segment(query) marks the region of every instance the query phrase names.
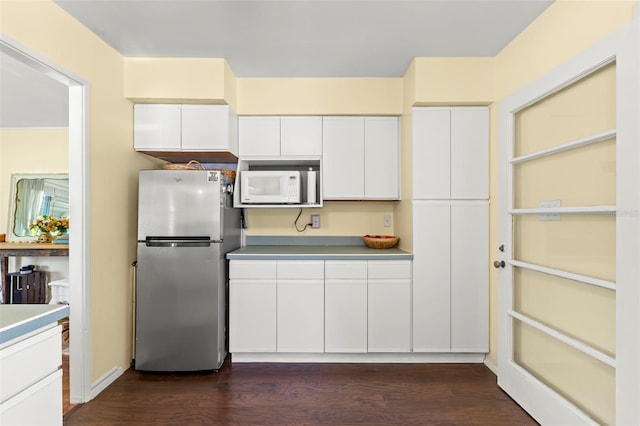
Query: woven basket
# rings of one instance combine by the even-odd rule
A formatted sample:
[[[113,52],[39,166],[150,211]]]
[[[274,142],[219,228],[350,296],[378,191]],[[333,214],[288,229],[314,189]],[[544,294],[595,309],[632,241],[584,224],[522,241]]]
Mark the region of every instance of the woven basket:
[[[162,167],[166,170],[205,170],[204,166],[199,162],[195,160],[192,160],[185,164],[167,163]]]
[[[364,235],[363,239],[366,245],[371,248],[378,249],[386,249],[394,247],[399,241],[399,237],[387,235]]]
[[[236,171],[235,170],[225,169],[213,169],[216,171],[220,171],[223,176],[228,180],[231,182],[235,182],[236,175]]]

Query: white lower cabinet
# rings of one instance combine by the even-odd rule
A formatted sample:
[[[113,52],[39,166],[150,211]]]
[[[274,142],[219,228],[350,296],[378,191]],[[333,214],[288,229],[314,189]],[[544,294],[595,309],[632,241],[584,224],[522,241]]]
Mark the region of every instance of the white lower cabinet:
[[[283,261],[277,260],[277,352],[300,352],[324,352],[324,261],[318,260]]]
[[[276,261],[235,260],[230,262],[229,309],[229,349],[231,353],[238,352],[276,352],[276,314],[277,300]]]
[[[339,354],[375,352],[382,353],[411,353],[411,260],[344,260],[230,260],[229,336],[231,353],[334,353]]]
[[[367,261],[334,261],[326,260],[325,265],[325,352],[344,353],[367,353]]]
[[[413,282],[413,352],[424,352],[487,353],[489,348],[488,254],[488,201],[448,201],[414,201],[413,213],[414,221],[414,237]]]
[[[411,352],[411,261],[368,261],[368,352]]]
[[[277,352],[323,352],[324,348],[323,291],[324,284],[322,280],[278,280],[277,299]]]
[[[57,425],[62,425],[62,372],[61,367],[62,361],[61,326],[55,325],[50,328],[7,346],[0,351],[0,424],[5,425],[32,425],[36,424]]]
[[[489,260],[488,247],[489,235],[488,231],[489,211],[487,202],[454,202],[451,207],[451,352],[480,352],[485,353],[489,351],[489,275],[488,268]]]

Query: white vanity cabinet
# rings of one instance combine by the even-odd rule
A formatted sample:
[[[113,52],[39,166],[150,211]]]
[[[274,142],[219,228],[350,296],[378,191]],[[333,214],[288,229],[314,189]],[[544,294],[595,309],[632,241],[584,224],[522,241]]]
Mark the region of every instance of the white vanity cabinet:
[[[411,261],[400,260],[396,261],[378,261],[368,260],[368,352],[398,352],[407,353],[411,351]]]
[[[134,149],[143,152],[226,152],[238,156],[237,117],[234,111],[227,105],[188,105],[166,104],[135,104],[134,109]]]
[[[277,290],[277,264],[275,260],[234,260],[229,262],[229,275],[230,279],[229,288],[229,349],[231,353],[238,352],[276,352]]]
[[[329,200],[399,200],[399,117],[323,117],[323,198]]]
[[[367,353],[367,260],[325,260],[325,352],[346,353]]]
[[[239,121],[239,151],[241,157],[292,157],[299,156],[310,157],[322,155],[322,116],[240,116]]]
[[[0,353],[0,424],[13,425],[31,425],[35,424],[62,425],[62,354],[61,327],[54,323],[17,342],[3,345]]]

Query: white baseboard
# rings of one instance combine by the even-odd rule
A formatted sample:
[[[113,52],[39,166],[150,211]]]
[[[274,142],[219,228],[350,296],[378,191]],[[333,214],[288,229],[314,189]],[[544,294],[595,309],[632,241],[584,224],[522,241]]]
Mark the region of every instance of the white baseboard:
[[[485,354],[481,353],[364,353],[360,354],[332,353],[233,353],[231,356],[231,361],[236,363],[257,362],[286,363],[303,363],[307,362],[316,363],[428,363],[483,363]]]
[[[484,364],[493,372],[496,377],[498,376],[498,370],[496,365],[489,361],[489,359],[485,357]]]
[[[100,393],[110,385],[118,378],[123,374],[124,370],[120,367],[114,367],[107,373],[91,385],[90,397],[89,400],[93,399]]]

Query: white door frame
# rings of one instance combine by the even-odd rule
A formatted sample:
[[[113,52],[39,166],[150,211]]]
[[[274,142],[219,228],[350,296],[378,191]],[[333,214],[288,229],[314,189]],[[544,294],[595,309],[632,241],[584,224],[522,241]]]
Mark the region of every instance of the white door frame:
[[[71,403],[88,402],[91,398],[90,365],[91,356],[90,347],[90,310],[89,205],[89,83],[85,80],[4,34],[0,32],[0,51],[27,65],[48,75],[54,79],[69,87],[69,183],[70,215],[73,221],[73,228],[69,235],[70,241],[69,259],[70,297],[70,380]]]
[[[590,418],[551,389],[517,366],[512,357],[512,323],[508,315],[512,308],[512,225],[511,210],[512,178],[513,115],[522,109],[578,80],[616,59],[616,108],[617,166],[616,189],[616,335],[616,424],[640,424],[640,319],[640,197],[640,63],[640,31],[637,17],[633,22],[599,42],[500,103],[499,108],[499,245],[504,243],[505,268],[499,272],[498,331],[498,384],[541,424],[596,424]]]

